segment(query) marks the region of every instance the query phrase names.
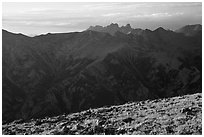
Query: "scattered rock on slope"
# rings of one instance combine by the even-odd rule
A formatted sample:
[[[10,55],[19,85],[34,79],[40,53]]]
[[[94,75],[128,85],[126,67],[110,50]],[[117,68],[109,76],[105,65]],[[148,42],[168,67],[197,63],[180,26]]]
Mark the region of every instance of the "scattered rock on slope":
[[[201,93],[176,97],[153,100],[148,100],[140,102],[129,103],[122,105],[116,106],[106,107],[95,109],[91,109],[77,113],[66,115],[61,115],[54,117],[46,117],[42,119],[32,119],[26,122],[18,120],[12,122],[7,124],[3,124],[2,128],[3,134],[90,134],[119,134],[123,134],[148,135],[163,134],[167,135],[176,134],[182,135],[183,134],[202,134],[202,96]]]

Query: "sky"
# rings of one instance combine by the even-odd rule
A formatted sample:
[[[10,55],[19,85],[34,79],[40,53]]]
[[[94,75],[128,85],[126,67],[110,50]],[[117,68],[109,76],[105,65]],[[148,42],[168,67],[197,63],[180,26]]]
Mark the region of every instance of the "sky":
[[[186,25],[195,24],[202,24],[202,2],[193,3],[177,2],[172,3],[168,2],[160,3],[152,3],[148,2],[142,3],[135,2],[129,3],[124,2],[120,3],[113,3],[108,2],[104,3],[94,3],[88,2],[84,3],[58,2],[51,2],[47,3],[39,2],[16,2],[18,3],[10,2],[2,2],[2,25],[3,29],[16,33],[22,33],[26,35],[36,35],[49,33],[53,33],[81,31],[86,30],[89,26],[93,26],[97,25],[106,26],[112,23],[117,23],[121,26],[129,23],[133,28],[149,29],[153,30],[159,27],[162,27],[166,29],[174,30]]]

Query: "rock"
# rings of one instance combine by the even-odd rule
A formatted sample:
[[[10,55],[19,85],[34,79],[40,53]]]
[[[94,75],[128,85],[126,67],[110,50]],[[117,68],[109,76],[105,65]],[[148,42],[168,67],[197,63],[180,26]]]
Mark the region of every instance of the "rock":
[[[39,119],[37,119],[35,123],[36,126],[38,126],[42,124],[43,123],[45,123]]]
[[[123,122],[128,123],[130,123],[135,120],[129,117],[125,119],[123,119]]]
[[[106,127],[104,130],[105,135],[115,135],[116,133],[116,129],[112,127]]]
[[[20,119],[18,120],[16,120],[15,123],[18,124],[22,123],[26,120]]]
[[[168,126],[164,129],[166,129],[167,134],[173,134],[174,132],[173,127],[172,126]]]
[[[198,108],[195,108],[190,107],[182,109],[182,113],[185,113],[187,115],[195,115],[197,111],[198,112],[199,111]]]
[[[116,132],[116,134],[120,135],[121,133],[122,135],[125,134],[127,132],[126,129],[118,128]]]
[[[100,126],[95,126],[94,129],[94,134],[100,134],[104,133],[104,128]]]

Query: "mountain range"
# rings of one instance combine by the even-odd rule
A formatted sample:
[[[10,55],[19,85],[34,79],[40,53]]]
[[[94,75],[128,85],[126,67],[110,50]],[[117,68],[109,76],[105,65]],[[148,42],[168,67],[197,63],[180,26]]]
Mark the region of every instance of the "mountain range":
[[[176,31],[166,30],[161,27],[153,31],[150,30],[134,29],[128,24],[119,28],[118,24],[112,24],[106,27],[99,26],[91,27],[82,32],[63,33],[55,34],[50,33],[33,37],[29,37],[22,34],[15,34],[2,29],[2,113],[4,122],[8,122],[17,119],[22,119],[27,120],[33,118],[38,118],[66,113],[71,113],[92,108],[114,105],[123,104],[130,101],[137,101],[149,99],[155,99],[195,93],[201,92],[202,86],[202,36],[201,25],[194,25],[186,26]]]

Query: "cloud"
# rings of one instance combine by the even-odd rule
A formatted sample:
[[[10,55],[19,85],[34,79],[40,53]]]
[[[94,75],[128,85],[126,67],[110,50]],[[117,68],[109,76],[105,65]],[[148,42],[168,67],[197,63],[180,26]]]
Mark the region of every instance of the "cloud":
[[[151,18],[158,18],[165,17],[180,16],[184,14],[185,13],[179,12],[174,13],[170,13],[164,12],[166,13],[158,13],[146,14],[142,14],[131,16],[134,18],[148,18],[146,17]]]
[[[107,14],[103,14],[100,16],[106,17],[115,16],[122,15],[122,13],[109,13]]]
[[[172,16],[172,15],[166,12],[164,13],[154,13],[149,16],[156,17],[167,17]]]

